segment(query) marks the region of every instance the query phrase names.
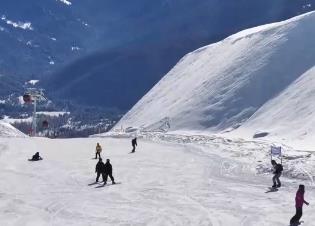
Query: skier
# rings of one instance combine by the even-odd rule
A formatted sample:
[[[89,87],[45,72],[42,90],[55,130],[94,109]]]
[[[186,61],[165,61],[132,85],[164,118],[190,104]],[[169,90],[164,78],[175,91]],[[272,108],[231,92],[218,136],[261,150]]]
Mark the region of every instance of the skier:
[[[136,152],[135,151],[135,149],[137,145],[137,140],[136,136],[133,140],[132,138],[132,146],[133,148],[131,152],[132,153]]]
[[[297,191],[295,200],[296,204],[296,214],[291,218],[290,223],[291,226],[294,226],[299,224],[299,220],[301,219],[302,215],[302,209],[304,202],[306,205],[310,205],[309,204],[308,202],[304,200],[305,186],[303,185],[299,185],[298,191]]]
[[[100,144],[98,143],[97,142],[96,149],[95,159],[97,159],[97,155],[100,159],[101,158],[100,153],[102,152],[102,148]]]
[[[95,173],[97,173],[96,182],[97,183],[101,174],[102,174],[103,180],[104,182],[104,173],[105,165],[102,160],[102,158],[99,158],[99,160],[97,164],[96,163]]]
[[[283,168],[282,164],[276,164],[278,163],[274,160],[271,160],[271,163],[274,169],[274,175],[272,179],[273,180],[273,184],[272,188],[277,188],[281,187],[281,183],[279,177],[280,179],[281,173],[282,175]]]
[[[112,165],[110,163],[110,159],[107,159],[105,164],[104,166],[103,177],[104,185],[106,185],[108,176],[109,176],[112,182],[112,184],[115,184],[114,177],[112,175]]]
[[[42,158],[39,154],[39,152],[36,152],[35,155],[33,155],[31,160],[34,161],[42,160]]]

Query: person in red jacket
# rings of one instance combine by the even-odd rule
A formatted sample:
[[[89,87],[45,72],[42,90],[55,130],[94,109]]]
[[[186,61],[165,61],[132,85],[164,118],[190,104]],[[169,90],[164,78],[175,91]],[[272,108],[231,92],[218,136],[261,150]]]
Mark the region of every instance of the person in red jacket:
[[[303,204],[309,205],[309,203],[308,202],[304,200],[305,186],[303,185],[299,185],[299,188],[296,194],[295,202],[296,204],[296,214],[291,218],[290,223],[291,226],[300,224],[299,223],[299,219],[300,220],[302,216],[302,212]]]

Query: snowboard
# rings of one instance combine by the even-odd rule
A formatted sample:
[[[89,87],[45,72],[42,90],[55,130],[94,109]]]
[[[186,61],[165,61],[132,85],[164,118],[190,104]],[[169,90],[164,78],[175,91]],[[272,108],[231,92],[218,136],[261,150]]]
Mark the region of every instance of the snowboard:
[[[267,191],[264,193],[276,192],[280,190],[277,188],[269,187]]]
[[[29,161],[39,161],[44,159],[42,158],[37,160],[29,159],[27,160]]]

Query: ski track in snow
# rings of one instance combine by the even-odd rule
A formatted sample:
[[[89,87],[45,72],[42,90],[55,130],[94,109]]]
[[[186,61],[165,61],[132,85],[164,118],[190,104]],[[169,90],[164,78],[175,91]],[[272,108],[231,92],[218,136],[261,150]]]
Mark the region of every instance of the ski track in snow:
[[[0,225],[108,225],[194,225],[209,226],[232,225],[287,225],[290,218],[294,213],[294,198],[296,189],[299,182],[288,178],[282,179],[284,187],[280,191],[266,194],[267,187],[271,186],[271,175],[257,175],[251,164],[245,164],[242,159],[228,155],[226,150],[227,144],[216,142],[217,151],[209,150],[208,146],[195,143],[183,143],[157,142],[140,139],[138,148],[134,154],[128,154],[131,148],[130,139],[96,138],[59,140],[37,139],[23,139],[14,138],[0,140],[0,174],[2,179],[0,183]],[[113,165],[113,175],[116,181],[122,183],[117,185],[98,188],[87,185],[95,180],[94,172],[96,161],[92,159],[96,142],[100,142],[103,147],[102,155],[104,159],[110,158]],[[305,207],[303,219],[306,226],[315,219],[312,215],[313,206]],[[38,150],[45,160],[37,162],[30,162],[26,160],[37,151]],[[313,188],[307,185],[306,198],[312,205]],[[233,147],[239,145],[233,142]]]

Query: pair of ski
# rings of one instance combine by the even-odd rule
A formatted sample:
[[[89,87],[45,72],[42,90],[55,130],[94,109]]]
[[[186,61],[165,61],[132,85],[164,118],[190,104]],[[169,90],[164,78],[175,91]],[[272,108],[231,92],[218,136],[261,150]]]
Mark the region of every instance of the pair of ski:
[[[99,185],[94,188],[99,188],[107,186],[109,186],[121,184],[121,182],[117,182],[114,184],[110,183],[104,184],[104,182],[95,182],[88,184],[88,186]]]

